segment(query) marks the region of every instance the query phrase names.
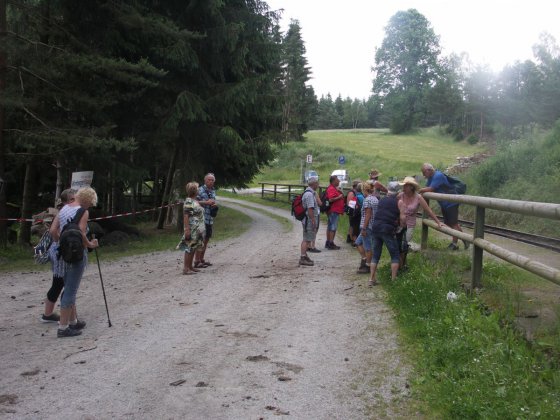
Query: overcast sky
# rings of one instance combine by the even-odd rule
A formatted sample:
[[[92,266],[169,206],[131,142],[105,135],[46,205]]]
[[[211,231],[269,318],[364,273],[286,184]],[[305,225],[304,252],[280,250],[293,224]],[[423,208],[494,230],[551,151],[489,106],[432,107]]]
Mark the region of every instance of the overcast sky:
[[[371,68],[374,63],[375,48],[380,46],[385,34],[384,29],[393,15],[399,11],[414,8],[427,18],[440,41],[444,54],[467,52],[473,64],[488,64],[493,71],[500,71],[507,63],[511,64],[518,60],[533,59],[532,46],[539,42],[539,35],[544,32],[551,34],[560,45],[560,0],[471,0],[467,1],[441,0],[266,0],[272,10],[284,9],[282,27],[285,32],[292,18],[299,20],[307,52],[307,57],[313,73],[311,82],[318,98],[330,92],[334,99],[339,94],[353,98],[367,98],[370,94],[373,76]]]

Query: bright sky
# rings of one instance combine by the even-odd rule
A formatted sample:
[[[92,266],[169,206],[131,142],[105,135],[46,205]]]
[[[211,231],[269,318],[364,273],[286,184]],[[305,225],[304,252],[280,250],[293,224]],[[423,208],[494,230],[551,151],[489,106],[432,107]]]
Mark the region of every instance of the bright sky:
[[[560,2],[556,0],[475,0],[463,1],[447,0],[266,0],[272,10],[284,9],[281,29],[286,32],[291,19],[299,20],[307,52],[307,57],[313,73],[311,82],[318,98],[330,92],[334,99],[340,94],[345,98],[367,98],[370,94],[373,76],[371,69],[374,63],[375,48],[381,46],[389,19],[397,12],[414,8],[428,19],[436,35],[440,36],[440,43],[444,55],[466,52],[474,64],[489,65],[492,70],[499,71],[507,64],[528,59],[534,60],[532,46],[539,42],[539,35],[544,32],[551,34],[560,45]]]

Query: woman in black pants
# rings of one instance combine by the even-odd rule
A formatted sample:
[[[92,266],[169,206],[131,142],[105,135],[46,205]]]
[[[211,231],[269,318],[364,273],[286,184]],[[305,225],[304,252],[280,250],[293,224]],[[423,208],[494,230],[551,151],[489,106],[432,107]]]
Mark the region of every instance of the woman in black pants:
[[[44,312],[41,317],[41,322],[58,322],[60,318],[58,314],[54,312],[55,305],[63,289],[64,285],[63,277],[61,274],[60,264],[61,264],[60,260],[57,255],[57,245],[54,241],[49,248],[48,252],[52,267],[53,276],[52,279],[52,284],[47,294],[47,298],[45,301],[45,307]],[[71,189],[67,189],[61,192],[60,198],[61,202],[57,205],[57,209],[59,210],[65,205],[74,201],[74,197],[75,191]]]

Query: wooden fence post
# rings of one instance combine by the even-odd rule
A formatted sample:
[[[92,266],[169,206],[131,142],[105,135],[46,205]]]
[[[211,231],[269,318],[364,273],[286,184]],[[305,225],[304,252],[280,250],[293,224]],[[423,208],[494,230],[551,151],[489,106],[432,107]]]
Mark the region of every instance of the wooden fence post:
[[[483,261],[483,249],[477,246],[473,242],[472,261],[472,278],[471,280],[472,290],[482,287]],[[474,239],[479,238],[484,239],[485,210],[485,208],[481,206],[476,206],[474,230],[473,235]]]
[[[277,199],[277,184],[274,184],[274,201],[278,200]]]
[[[427,249],[427,245],[429,228],[426,224],[422,223],[421,245],[421,247],[422,251],[423,250]],[[424,209],[422,215],[422,220],[426,219],[428,216],[427,212]],[[425,197],[425,200],[429,207],[429,199]]]
[[[265,184],[263,183],[261,183],[262,188],[261,191],[261,198],[264,199],[264,194]]]

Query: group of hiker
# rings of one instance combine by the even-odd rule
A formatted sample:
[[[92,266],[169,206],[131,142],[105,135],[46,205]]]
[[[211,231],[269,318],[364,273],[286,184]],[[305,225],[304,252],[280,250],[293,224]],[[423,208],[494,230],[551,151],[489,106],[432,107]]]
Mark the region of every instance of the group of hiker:
[[[318,230],[321,210],[326,212],[327,222],[325,250],[337,250],[341,248],[334,241],[340,218],[344,214],[348,214],[349,226],[347,241],[357,248],[360,255],[359,273],[369,273],[368,286],[377,285],[377,270],[384,244],[390,254],[391,262],[391,279],[396,279],[398,272],[407,270],[406,260],[416,224],[418,209],[422,208],[440,227],[444,225],[456,230],[462,231],[458,221],[458,203],[438,200],[443,216],[443,225],[421,194],[428,192],[434,192],[448,194],[456,192],[447,175],[436,169],[430,163],[425,163],[420,169],[426,180],[426,187],[420,187],[416,177],[407,176],[401,182],[391,181],[385,186],[379,180],[380,172],[374,169],[370,171],[368,180],[363,182],[356,180],[352,183],[352,189],[346,195],[340,185],[340,180],[335,176],[330,177],[328,186],[320,198],[317,192],[319,185],[317,177],[311,177],[301,199],[306,217],[302,219],[303,233],[299,266],[313,266],[314,262],[308,257],[308,252],[321,252],[313,246]],[[453,237],[448,249],[459,250],[457,237]],[[468,249],[469,243],[464,241],[464,248]]]

